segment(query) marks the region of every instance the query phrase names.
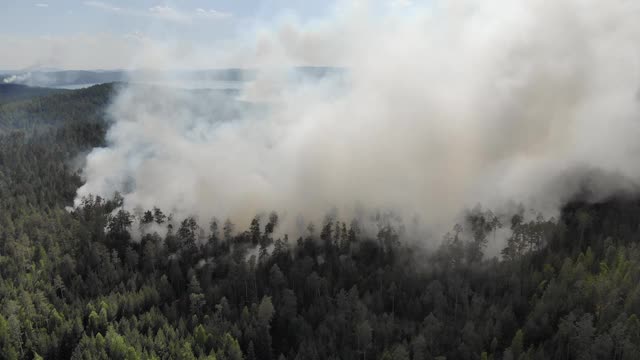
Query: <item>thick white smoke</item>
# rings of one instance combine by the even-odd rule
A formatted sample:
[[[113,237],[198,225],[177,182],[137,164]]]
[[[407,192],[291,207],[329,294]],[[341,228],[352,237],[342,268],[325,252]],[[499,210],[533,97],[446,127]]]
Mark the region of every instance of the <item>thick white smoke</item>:
[[[225,98],[211,93],[132,86],[124,88],[109,109],[114,122],[108,134],[108,147],[94,150],[87,159],[85,184],[77,195],[123,193],[126,206],[159,207],[185,215],[228,217],[242,224],[256,213],[277,210],[292,227],[299,215],[315,220],[332,210],[347,218],[361,210],[380,209],[394,211],[429,228],[448,227],[463,208],[479,203],[495,209],[513,201],[551,213],[591,181],[589,189],[595,198],[632,189],[640,178],[640,111],[638,98],[640,41],[640,2],[623,0],[500,1],[470,0],[437,2],[384,12],[363,4],[339,6],[332,18],[307,24],[281,23],[270,30],[259,31],[253,47],[247,45],[226,52],[236,65],[258,67],[263,70],[243,88],[242,100],[267,102],[265,107],[247,111],[243,103],[228,104]],[[289,71],[277,71],[296,65],[333,65],[345,68],[321,79],[292,82]],[[162,62],[179,68],[186,59],[169,54]]]
[[[3,77],[2,83],[8,84],[15,83],[21,83],[29,80],[31,73],[26,73],[24,74],[16,74],[8,76],[4,78]]]

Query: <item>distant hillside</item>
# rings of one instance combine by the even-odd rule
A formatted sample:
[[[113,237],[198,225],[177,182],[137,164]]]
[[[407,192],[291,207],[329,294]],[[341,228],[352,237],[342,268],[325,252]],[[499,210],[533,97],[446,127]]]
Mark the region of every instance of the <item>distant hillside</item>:
[[[123,82],[133,78],[144,81],[145,79],[152,80],[163,78],[188,79],[202,81],[224,81],[239,82],[246,78],[252,78],[255,76],[253,72],[247,70],[235,69],[217,70],[181,71],[164,72],[147,70],[129,71],[118,70],[108,71],[75,70],[57,71],[33,71],[0,75],[0,82],[33,86],[54,87],[64,87],[107,83],[114,82]]]
[[[0,99],[0,133],[15,130],[21,130],[27,133],[45,128],[62,124],[94,122],[101,123],[105,121],[105,110],[118,88],[126,85],[122,83],[107,83],[76,90],[68,90],[41,88],[34,88],[21,85],[9,84],[0,84]],[[188,101],[194,96],[201,96],[217,103],[215,114],[208,110],[194,109],[194,116],[208,117],[216,121],[227,121],[235,119],[244,114],[255,114],[266,110],[266,105],[239,101],[234,98],[239,94],[236,90],[197,89],[189,90],[153,85],[131,84],[127,86],[137,87],[141,93],[148,94],[168,103],[176,101],[176,108],[181,101]]]
[[[12,74],[0,75],[0,82],[4,83],[21,84],[31,86],[56,87],[106,83],[123,81],[127,78],[127,74],[123,71],[97,71],[72,70],[68,71],[39,71],[17,72]]]
[[[6,84],[0,83],[0,104],[9,102],[14,101],[32,99],[30,98],[41,96],[54,94],[63,92],[66,90],[58,89],[47,88],[37,87],[31,87],[23,85],[15,84]]]
[[[115,84],[103,84],[73,91],[39,88],[31,88],[18,85],[3,84],[0,89],[20,89],[24,95],[21,101],[16,101],[14,94],[14,101],[0,101],[0,133],[10,130],[22,130],[29,132],[43,126],[54,126],[64,122],[68,123],[79,122],[103,122],[104,112],[104,107],[108,104],[114,89]],[[32,95],[39,92],[42,96]]]
[[[155,70],[135,70],[131,71],[119,70],[66,70],[44,71],[39,70],[19,72],[0,73],[0,84],[18,84],[43,87],[71,87],[104,83],[133,81],[143,83],[160,83],[165,82],[169,83],[182,82],[189,83],[212,84],[217,82],[241,84],[245,82],[255,80],[260,70],[256,69],[247,69],[230,68],[226,69],[184,70],[163,71]],[[317,79],[331,75],[343,75],[345,71],[341,68],[327,67],[296,67],[289,69],[292,80],[306,80]]]

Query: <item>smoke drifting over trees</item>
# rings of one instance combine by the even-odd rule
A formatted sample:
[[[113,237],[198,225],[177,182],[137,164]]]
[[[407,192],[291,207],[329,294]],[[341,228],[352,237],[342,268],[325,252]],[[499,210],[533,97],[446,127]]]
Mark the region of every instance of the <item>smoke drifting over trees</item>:
[[[179,51],[159,52],[142,49],[127,83],[103,84],[76,90],[34,88],[17,84],[0,84],[0,359],[151,359],[290,360],[343,359],[386,360],[462,359],[467,360],[640,359],[640,198],[638,190],[638,44],[637,5],[629,1],[442,1],[384,12],[372,2],[339,6],[327,20],[302,25],[283,21],[249,42],[211,54],[211,66],[239,66],[231,70],[202,70],[192,65],[203,60]],[[225,81],[233,82],[234,89],[220,90]]]
[[[636,20],[640,4],[628,1],[470,1],[416,3],[409,11],[397,10],[383,14],[365,3],[338,6],[332,17],[308,24],[285,22],[257,34],[252,46],[225,49],[225,61],[261,70],[244,88],[237,102],[215,93],[157,89],[136,85],[124,87],[108,110],[113,122],[107,136],[108,146],[90,152],[84,172],[86,184],[78,190],[78,198],[90,194],[109,196],[115,191],[122,192],[126,208],[158,206],[184,216],[230,218],[242,224],[258,213],[279,212],[284,229],[293,229],[301,216],[312,221],[335,209],[345,219],[366,210],[391,210],[407,219],[415,219],[425,229],[448,229],[461,210],[477,203],[499,210],[516,201],[553,216],[562,204],[586,190],[594,200],[622,191],[633,191],[640,176],[638,137],[640,133],[638,91],[640,23]],[[295,78],[285,69],[299,65],[324,65],[344,68],[317,79]],[[143,52],[135,66],[187,66],[190,59],[168,52],[151,64]]]

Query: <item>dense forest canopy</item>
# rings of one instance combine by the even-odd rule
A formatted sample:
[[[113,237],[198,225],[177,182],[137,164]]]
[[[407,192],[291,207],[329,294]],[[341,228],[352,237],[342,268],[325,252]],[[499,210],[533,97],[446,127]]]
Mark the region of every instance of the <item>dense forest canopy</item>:
[[[564,207],[558,219],[537,217],[521,212],[505,220],[481,208],[469,210],[465,220],[452,228],[436,251],[426,251],[398,240],[402,230],[380,219],[376,234],[363,233],[356,220],[327,217],[323,223],[311,225],[299,239],[277,234],[278,213],[253,218],[248,228],[239,228],[227,219],[174,218],[166,209],[152,208],[129,212],[121,208],[122,198],[85,197],[79,207],[69,208],[82,181],[74,162],[91,148],[104,145],[107,122],[104,109],[114,91],[112,83],[85,89],[52,93],[20,88],[18,94],[0,90],[0,359],[15,359],[365,359],[640,359],[640,200],[632,198],[612,198],[590,204],[577,199]],[[482,256],[488,239],[501,227],[511,231],[499,258]]]
[[[28,99],[34,97],[64,92],[64,90],[47,88],[39,87],[31,87],[23,85],[18,84],[4,83],[0,83],[0,104],[24,99]]]

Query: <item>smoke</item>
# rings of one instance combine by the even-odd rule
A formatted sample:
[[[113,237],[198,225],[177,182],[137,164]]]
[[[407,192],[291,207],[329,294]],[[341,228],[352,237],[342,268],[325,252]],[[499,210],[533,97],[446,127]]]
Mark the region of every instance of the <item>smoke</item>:
[[[31,73],[26,73],[24,74],[16,74],[8,76],[4,78],[3,78],[2,82],[6,84],[17,83],[22,83],[26,81],[28,81],[31,76]]]
[[[277,210],[289,230],[304,221],[321,219],[329,210],[343,217],[359,216],[371,210],[392,211],[422,229],[447,229],[464,208],[480,203],[489,208],[505,209],[515,201],[553,216],[567,200],[587,192],[591,201],[623,191],[634,191],[640,177],[640,115],[638,99],[640,24],[637,20],[640,3],[622,0],[502,1],[463,0],[381,8],[365,1],[339,4],[331,17],[306,23],[290,19],[256,30],[255,40],[228,45],[212,59],[212,67],[229,64],[260,69],[235,99],[213,91],[190,91],[132,84],[122,90],[108,110],[114,121],[108,133],[108,147],[91,151],[84,172],[86,184],[78,190],[78,197],[90,194],[108,195],[120,190],[128,208],[158,206],[185,216],[229,218],[243,225],[257,213]],[[292,76],[291,67],[299,65],[338,66],[319,77]],[[187,66],[189,59],[175,51],[165,53],[159,62],[177,68]]]

